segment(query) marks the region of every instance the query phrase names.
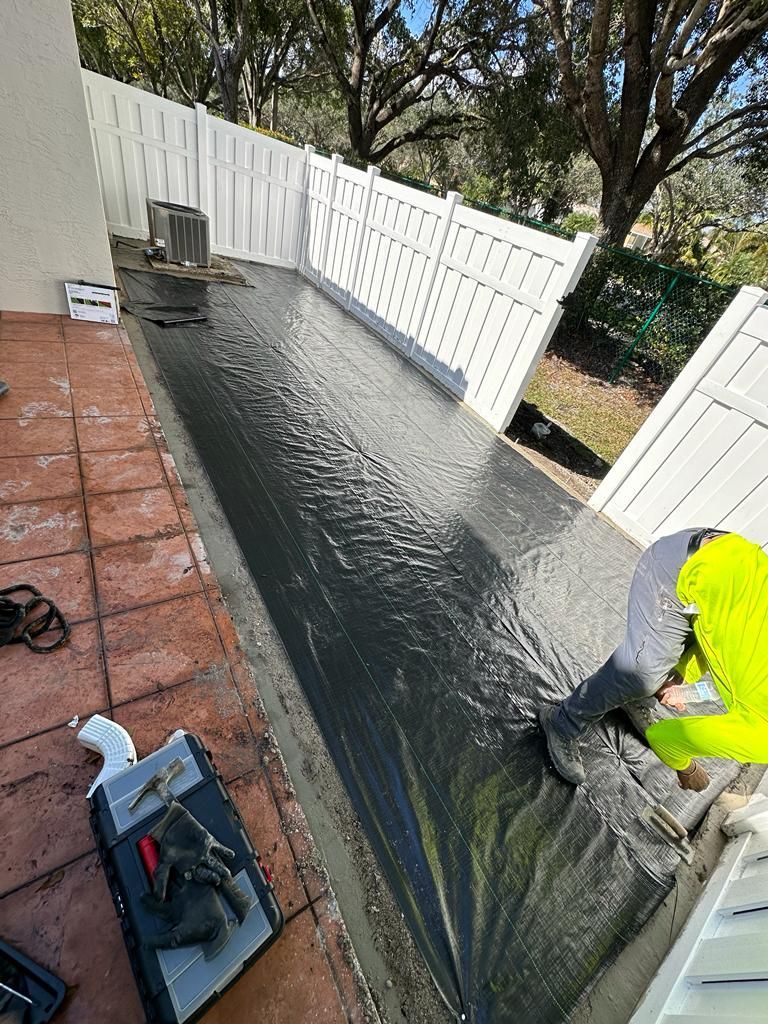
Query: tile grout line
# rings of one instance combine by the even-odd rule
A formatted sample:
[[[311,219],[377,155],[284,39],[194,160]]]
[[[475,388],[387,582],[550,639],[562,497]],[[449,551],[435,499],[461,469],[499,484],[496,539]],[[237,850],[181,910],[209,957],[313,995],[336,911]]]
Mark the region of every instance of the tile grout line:
[[[181,687],[197,681],[196,676],[192,675],[180,681],[165,685],[116,703],[111,706],[100,707],[93,711],[86,713],[90,716],[97,714],[112,713],[150,697],[156,697],[162,694],[171,692]],[[68,726],[68,721],[61,721],[31,733],[0,744],[0,753],[19,743],[35,739]],[[237,776],[229,781],[234,781],[242,776]],[[97,620],[85,620],[92,623]]]
[[[235,673],[232,671],[233,661],[215,613],[211,598],[211,593],[205,585],[197,558],[189,536],[189,531],[181,514],[181,509],[178,503],[174,487],[180,487],[186,500],[186,489],[180,476],[172,453],[168,450],[175,479],[171,478],[169,467],[163,459],[158,445],[158,452],[179,518],[201,583],[204,597],[218,637],[225,655],[239,703],[247,723],[249,732],[257,753],[261,750],[263,743],[257,736]],[[270,776],[264,765],[260,764],[257,768],[245,773],[241,777],[245,778],[252,774],[260,773],[266,784],[269,795],[282,827],[287,823],[280,802],[277,798]],[[312,907],[315,918],[312,900],[307,884],[298,866],[297,860],[288,835],[284,833],[296,871],[297,876],[307,901],[303,908]],[[223,599],[217,576],[209,562],[210,568],[215,582],[216,592],[221,598],[221,605],[225,614],[229,614]],[[326,952],[326,958],[333,977],[335,986],[343,1005],[345,1005],[332,963]],[[154,408],[154,402],[152,402],[152,415],[162,430],[162,426]],[[149,418],[151,414],[144,404],[144,398],[140,395],[146,413]],[[201,545],[203,543],[198,528],[195,532]],[[142,374],[142,384],[150,394]],[[187,502],[186,510],[195,518]],[[136,374],[133,366],[130,367],[136,381]],[[246,670],[250,673],[250,668],[246,660]],[[157,445],[158,439],[153,432],[153,437]],[[316,844],[312,838],[313,847]]]
[[[94,855],[98,856],[97,848],[93,846],[62,863],[53,866],[48,870],[23,883],[13,887],[7,891],[0,893],[0,902],[14,895],[24,889],[30,887],[54,874],[59,871],[63,871],[69,868],[88,857]]]
[[[29,498],[23,501],[12,501],[0,499],[0,508],[5,506],[25,504],[35,504],[39,502],[65,500],[69,500],[77,498],[96,497],[117,494],[128,494],[153,490],[164,490],[168,489],[166,482],[161,482],[146,486],[89,491],[84,489],[66,494],[59,494],[38,498]],[[82,455],[103,454],[100,452],[83,452]],[[1,469],[5,457],[0,457],[0,469]],[[77,453],[62,453],[74,457]],[[145,448],[136,451],[150,451]],[[104,454],[110,454],[115,452],[104,452]],[[38,456],[28,456],[34,459]],[[16,458],[16,456],[11,456],[7,458]]]
[[[81,499],[83,511],[83,519],[86,533],[87,551],[96,611],[96,616],[103,673],[109,710],[113,711],[113,702],[107,658],[103,625],[100,610],[99,593],[97,585],[93,548],[91,537],[87,503],[84,494]],[[75,450],[82,491],[84,482],[79,436],[73,407],[72,421],[75,444]],[[69,361],[65,344],[65,362],[68,382],[71,396],[71,381]],[[60,325],[62,336],[64,335],[62,318]]]

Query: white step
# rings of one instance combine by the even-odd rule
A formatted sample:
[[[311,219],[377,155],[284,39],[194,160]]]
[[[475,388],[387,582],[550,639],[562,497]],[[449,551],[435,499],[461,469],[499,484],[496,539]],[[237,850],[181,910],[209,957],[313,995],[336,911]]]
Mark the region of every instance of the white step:
[[[735,982],[760,981],[768,979],[768,927],[764,932],[723,938],[715,938],[702,940],[684,974],[689,983],[700,984],[707,982]]]
[[[689,1024],[694,1021],[710,1024],[724,1024],[733,1020],[746,1024],[768,1024],[768,983],[752,982],[698,985],[686,986],[677,990],[675,996],[670,1000],[661,1016],[654,1019],[654,1024]]]
[[[768,876],[762,875],[744,877],[731,881],[726,888],[723,898],[717,912],[725,917],[733,914],[766,910],[768,906]],[[765,925],[768,929],[768,921]]]
[[[750,843],[749,851],[743,857],[744,863],[751,863],[768,860],[768,834],[762,832],[755,834]]]
[[[768,1012],[756,1018],[753,1011],[748,1011],[743,1015],[702,1014],[694,1013],[666,1014],[660,1019],[659,1024],[765,1024],[768,1020]]]

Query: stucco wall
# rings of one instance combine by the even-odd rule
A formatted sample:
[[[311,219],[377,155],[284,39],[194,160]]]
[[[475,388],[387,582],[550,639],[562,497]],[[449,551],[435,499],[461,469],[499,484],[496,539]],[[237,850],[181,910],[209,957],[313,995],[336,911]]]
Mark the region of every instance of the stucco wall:
[[[85,106],[76,41],[69,0],[0,0],[0,309],[66,313],[63,281],[80,279],[99,284],[114,283],[107,234]]]

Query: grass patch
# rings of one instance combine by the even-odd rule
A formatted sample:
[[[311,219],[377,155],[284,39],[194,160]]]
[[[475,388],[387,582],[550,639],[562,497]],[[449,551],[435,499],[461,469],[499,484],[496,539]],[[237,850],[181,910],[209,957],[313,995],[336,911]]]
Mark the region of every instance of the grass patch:
[[[590,375],[556,354],[549,351],[541,361],[525,395],[525,400],[534,405],[607,462],[612,465],[653,409],[659,397],[640,394],[631,384],[620,382],[611,386]]]

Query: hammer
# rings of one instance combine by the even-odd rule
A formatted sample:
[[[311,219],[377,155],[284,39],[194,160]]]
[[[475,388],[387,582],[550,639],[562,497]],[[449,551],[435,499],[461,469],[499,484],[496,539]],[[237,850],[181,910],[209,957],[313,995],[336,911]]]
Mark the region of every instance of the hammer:
[[[146,795],[153,792],[157,795],[168,808],[175,799],[169,787],[171,781],[184,772],[184,765],[182,759],[177,757],[166,766],[158,770],[142,787],[129,805],[129,811],[133,812]]]

